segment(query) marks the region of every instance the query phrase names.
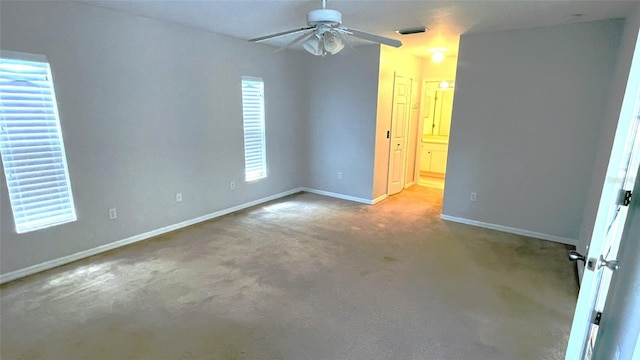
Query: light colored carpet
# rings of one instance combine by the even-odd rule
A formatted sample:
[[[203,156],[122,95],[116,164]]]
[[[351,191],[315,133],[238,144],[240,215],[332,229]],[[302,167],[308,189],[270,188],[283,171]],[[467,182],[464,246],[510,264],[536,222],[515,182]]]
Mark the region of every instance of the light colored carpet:
[[[574,272],[563,245],[443,221],[439,219],[442,190],[414,187],[379,204],[371,206],[302,193],[85,260],[4,285],[0,289],[0,342],[2,359],[330,359],[561,359],[565,349],[577,294]]]

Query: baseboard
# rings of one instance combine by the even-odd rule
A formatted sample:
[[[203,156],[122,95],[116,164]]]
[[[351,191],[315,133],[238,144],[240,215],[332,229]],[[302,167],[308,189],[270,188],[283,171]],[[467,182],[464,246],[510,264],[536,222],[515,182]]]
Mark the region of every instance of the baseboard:
[[[420,176],[437,178],[440,179],[445,179],[446,175],[445,173],[440,173],[428,171],[420,171]]]
[[[232,207],[182,222],[164,227],[144,233],[79,252],[66,256],[34,265],[29,267],[4,274],[0,274],[0,284],[15,280],[79,260],[124,246],[151,238],[192,225],[219,217],[283,197],[303,191],[303,188],[297,188]]]
[[[59,258],[0,275],[0,284],[15,280],[57,267],[95,255],[157,236],[205,221],[219,217],[283,197],[304,191],[320,195],[352,201],[371,205],[379,202],[387,198],[386,194],[373,200],[361,198],[330,192],[308,188],[297,188],[235,206],[205,215],[168,226],[106,244]]]
[[[386,194],[384,194],[380,196],[374,199],[373,198],[372,204],[376,204],[388,198],[389,196]]]
[[[371,205],[375,203],[373,200],[346,195],[337,193],[314,189],[308,188],[302,188],[299,190],[303,191],[316,194],[335,198],[352,201]]]
[[[573,239],[542,233],[500,225],[473,220],[441,214],[440,218],[443,220],[455,222],[479,227],[525,236],[570,245],[576,246],[578,242],[577,239]]]

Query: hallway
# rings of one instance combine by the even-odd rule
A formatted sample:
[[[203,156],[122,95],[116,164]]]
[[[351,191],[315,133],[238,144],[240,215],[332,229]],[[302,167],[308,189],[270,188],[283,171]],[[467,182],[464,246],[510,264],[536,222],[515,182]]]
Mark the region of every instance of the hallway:
[[[442,190],[415,186],[372,206],[306,193],[301,193],[149,240],[0,286],[0,330],[1,358],[6,359],[364,359],[563,359],[578,290],[572,264],[567,259],[564,245],[439,220]]]

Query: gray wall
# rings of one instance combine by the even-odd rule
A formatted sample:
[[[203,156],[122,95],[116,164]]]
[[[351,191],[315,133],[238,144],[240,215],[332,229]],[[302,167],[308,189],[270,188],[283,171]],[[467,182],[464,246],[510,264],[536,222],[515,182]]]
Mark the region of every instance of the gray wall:
[[[443,206],[443,215],[514,228],[574,241],[578,238],[591,177],[607,101],[609,96],[623,22],[619,20],[612,20],[542,28],[467,35],[461,36],[447,171],[447,178]],[[470,192],[477,192],[477,203],[469,202]]]
[[[0,43],[1,49],[46,54],[52,66],[79,221],[24,235],[15,235],[4,175],[0,184],[0,274],[12,272],[270,196],[303,187],[365,200],[373,199],[376,123],[380,65],[380,46],[366,46],[331,57],[316,58],[301,52],[274,53],[273,48],[180,26],[68,2],[0,2]],[[593,171],[594,158],[621,29],[621,22],[610,21],[557,27],[463,36],[452,129],[444,214],[575,239],[581,223],[584,198]],[[239,83],[241,75],[262,76],[266,82],[268,178],[248,185],[243,180],[241,109]],[[117,207],[119,219],[110,222],[106,210]],[[478,203],[468,203],[469,191],[478,191]],[[185,200],[177,205],[174,193],[182,192]],[[229,181],[236,181],[236,191],[229,190]]]
[[[52,67],[72,186],[79,219],[75,222],[21,235],[15,233],[4,175],[1,182],[0,273],[4,274],[235,206],[299,187],[304,182],[299,170],[305,167],[306,131],[305,127],[307,90],[305,54],[294,52],[275,53],[273,48],[180,26],[68,2],[3,2],[0,13],[0,42],[2,49],[46,55]],[[253,183],[244,183],[244,175],[240,79],[242,75],[261,76],[266,84],[267,151],[269,178]],[[118,209],[118,220],[108,220],[108,208]],[[176,192],[182,192],[184,201],[178,204],[175,200]],[[236,191],[230,191],[229,182],[236,181]]]
[[[306,187],[339,194],[366,200],[372,200],[376,121],[380,45],[358,46],[357,51],[347,49],[335,56],[319,58],[315,57],[308,58],[311,88],[309,94],[308,133],[309,131]],[[343,180],[338,179],[337,172],[343,172]]]

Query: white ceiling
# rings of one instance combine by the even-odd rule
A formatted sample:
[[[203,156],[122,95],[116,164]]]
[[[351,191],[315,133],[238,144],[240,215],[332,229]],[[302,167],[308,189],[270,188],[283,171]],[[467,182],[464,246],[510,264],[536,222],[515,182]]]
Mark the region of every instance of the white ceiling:
[[[458,1],[392,0],[382,1],[360,0],[328,0],[328,8],[339,10],[343,15],[343,25],[403,41],[403,48],[418,56],[429,56],[429,48],[440,47],[448,48],[448,56],[457,55],[458,39],[461,34],[537,27],[624,17],[636,1],[546,0]],[[91,5],[186,25],[243,39],[248,39],[305,26],[307,11],[321,7],[321,0],[173,0],[169,1],[147,0],[123,1],[99,0],[78,0]],[[401,36],[394,30],[425,25],[430,29],[427,33]],[[292,39],[284,39],[268,42],[273,45],[282,45]]]

